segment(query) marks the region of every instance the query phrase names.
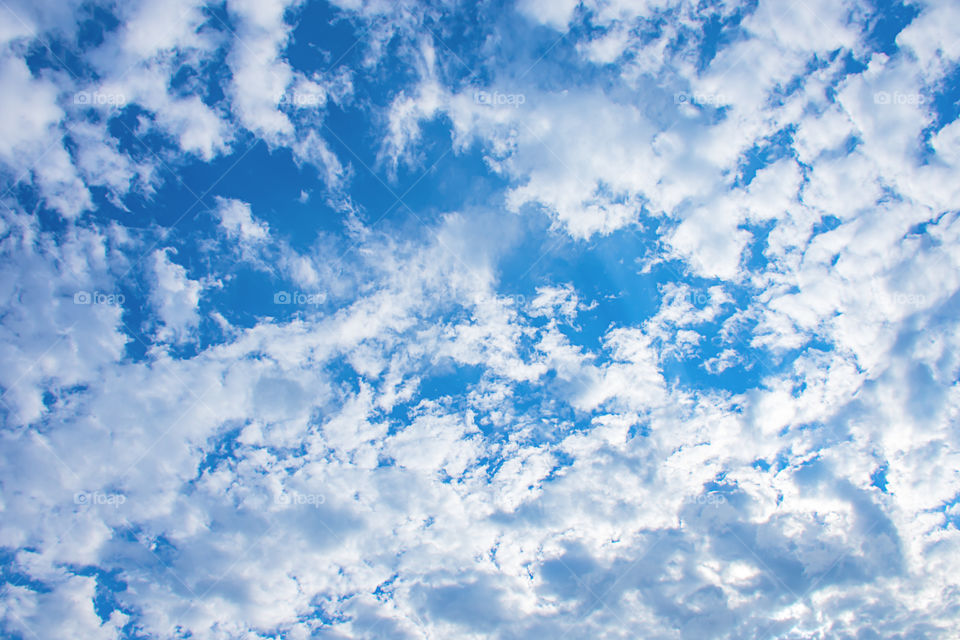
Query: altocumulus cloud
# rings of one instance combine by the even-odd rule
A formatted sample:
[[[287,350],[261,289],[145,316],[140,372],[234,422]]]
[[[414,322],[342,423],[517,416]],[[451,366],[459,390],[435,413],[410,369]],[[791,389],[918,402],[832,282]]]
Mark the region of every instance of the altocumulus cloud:
[[[960,619],[960,126],[960,6],[952,0],[827,1],[521,0],[514,2],[295,0],[81,2],[6,0],[0,14],[0,628],[8,638],[951,638]]]

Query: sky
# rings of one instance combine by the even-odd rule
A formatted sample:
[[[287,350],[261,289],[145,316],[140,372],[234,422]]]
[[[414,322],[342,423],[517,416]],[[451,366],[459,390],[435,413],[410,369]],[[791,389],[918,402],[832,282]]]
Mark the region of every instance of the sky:
[[[194,0],[0,0],[0,635],[13,640],[406,638],[933,639],[960,637],[960,24],[957,0],[233,0],[213,4]]]

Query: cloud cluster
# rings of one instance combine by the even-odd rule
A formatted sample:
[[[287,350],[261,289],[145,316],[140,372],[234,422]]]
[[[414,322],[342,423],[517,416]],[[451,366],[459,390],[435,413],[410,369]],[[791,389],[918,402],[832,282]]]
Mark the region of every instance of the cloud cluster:
[[[709,9],[682,2],[519,2],[479,26],[459,25],[460,5],[337,1],[329,9],[359,37],[351,68],[299,69],[292,56],[300,2],[159,3],[148,0],[109,9],[116,22],[91,38],[87,5],[12,3],[0,10],[0,152],[5,190],[0,218],[1,557],[0,625],[10,637],[171,638],[946,637],[956,625],[960,492],[960,229],[956,114],[947,110],[960,53],[948,27],[958,11],[949,0],[900,7],[895,28],[871,5],[852,2],[756,2]],[[268,154],[288,154],[290,172],[310,165],[343,232],[290,233],[297,198],[279,208],[225,189],[194,194],[179,170],[242,157],[261,140]],[[427,146],[448,146],[454,159],[475,158],[501,187],[489,201],[432,215],[403,201],[400,178],[431,175]],[[144,224],[112,215],[158,200],[174,184],[202,210],[185,234],[160,215]],[[416,228],[362,210],[370,185],[393,195]],[[366,120],[368,148],[327,125],[350,105]],[[227,295],[238,281],[253,311]],[[391,64],[402,70],[381,88]]]

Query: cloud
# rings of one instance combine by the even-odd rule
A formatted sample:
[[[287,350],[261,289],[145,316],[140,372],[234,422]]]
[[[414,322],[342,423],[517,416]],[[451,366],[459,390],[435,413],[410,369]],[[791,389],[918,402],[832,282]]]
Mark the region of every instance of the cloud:
[[[63,113],[57,104],[57,87],[52,83],[42,79],[35,79],[22,59],[8,55],[5,51],[0,61],[0,84],[3,88],[4,101],[0,105],[5,115],[0,130],[0,158],[16,176],[17,181],[33,175],[48,205],[67,217],[74,217],[92,206],[90,195],[77,173],[63,144],[58,124]]]
[[[517,5],[520,11],[538,22],[549,26],[559,31],[564,31],[579,3],[575,0],[563,0],[556,2],[545,2],[541,0],[523,0]]]
[[[285,114],[276,107],[294,78],[290,66],[278,58],[279,50],[288,36],[288,26],[284,21],[284,12],[297,3],[284,1],[270,2],[241,2],[230,4],[230,10],[239,22],[236,34],[237,46],[233,47],[228,62],[232,71],[231,85],[235,110],[244,126],[273,142],[278,141],[280,136],[292,134],[293,126]]]
[[[7,211],[3,218],[5,233],[0,261],[5,283],[2,299],[4,326],[2,345],[5,360],[10,364],[2,374],[2,399],[8,425],[17,426],[34,423],[48,413],[50,400],[67,401],[71,388],[84,385],[99,375],[102,369],[122,356],[127,339],[117,327],[121,311],[109,264],[113,251],[101,233],[76,228],[63,235],[57,245],[41,234],[36,219],[24,213]]]
[[[267,239],[269,235],[269,228],[267,224],[254,220],[249,204],[236,200],[217,197],[216,201],[217,207],[214,213],[218,217],[220,225],[231,239],[235,239],[244,245],[254,245]]]
[[[153,285],[150,297],[161,325],[158,329],[158,336],[161,340],[179,343],[188,340],[196,330],[200,320],[198,309],[201,287],[200,283],[187,277],[186,268],[171,261],[169,250],[158,250],[153,253],[151,262]]]
[[[580,302],[576,293],[571,284],[556,286],[537,287],[537,296],[529,303],[534,314],[549,317],[563,316],[569,323],[575,318],[579,310],[585,306]]]
[[[929,2],[895,37],[900,49],[880,53],[869,35],[880,16],[864,3],[730,4],[701,11],[673,2],[519,3],[526,20],[465,15],[447,3],[336,2],[328,26],[359,38],[342,71],[307,68],[293,30],[311,8],[288,2],[228,4],[222,12],[147,1],[112,9],[118,23],[81,48],[77,7],[12,5],[23,20],[4,23],[0,75],[4,188],[0,235],[1,558],[8,581],[2,602],[4,633],[24,636],[397,637],[939,637],[956,626],[958,352],[957,126],[928,97],[949,79],[957,53],[948,36],[952,4]],[[210,185],[209,216],[169,223],[185,189],[258,139],[269,147],[247,176]],[[379,217],[385,184],[449,143],[450,163],[432,168],[396,215]],[[23,44],[61,35],[79,75],[25,54]],[[323,294],[311,308],[261,302],[257,295],[300,287]],[[327,118],[343,128],[371,166],[344,160],[327,138]],[[297,202],[320,179],[327,197]],[[218,293],[224,282],[236,282],[239,301]]]

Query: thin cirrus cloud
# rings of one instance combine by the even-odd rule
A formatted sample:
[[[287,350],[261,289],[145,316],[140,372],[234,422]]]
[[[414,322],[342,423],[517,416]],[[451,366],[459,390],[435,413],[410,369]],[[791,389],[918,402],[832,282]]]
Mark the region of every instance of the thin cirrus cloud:
[[[205,3],[140,1],[128,4],[7,2],[0,10],[0,354],[0,567],[0,625],[8,638],[231,638],[618,637],[677,638],[948,637],[956,625],[960,486],[958,120],[960,49],[949,28],[960,16],[953,2],[555,2],[480,3],[323,0]]]

